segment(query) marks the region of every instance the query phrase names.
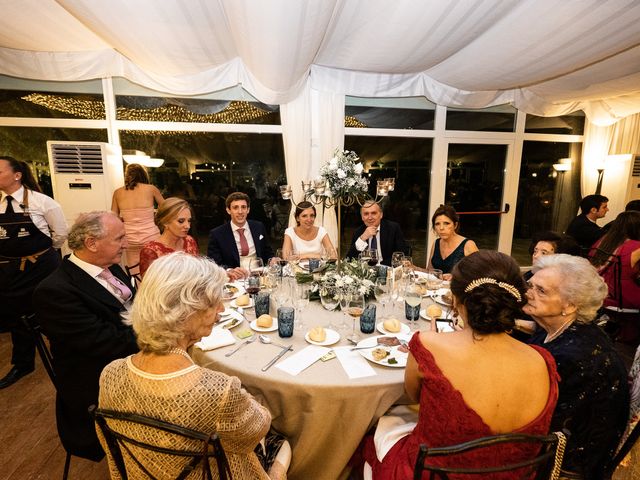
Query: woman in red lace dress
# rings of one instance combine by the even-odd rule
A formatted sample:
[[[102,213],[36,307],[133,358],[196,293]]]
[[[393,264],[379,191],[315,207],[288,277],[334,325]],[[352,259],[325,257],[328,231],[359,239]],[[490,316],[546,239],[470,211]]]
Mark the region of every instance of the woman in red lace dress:
[[[142,278],[152,262],[160,257],[176,251],[182,251],[194,255],[198,255],[199,251],[197,243],[195,239],[189,235],[191,224],[192,213],[191,208],[188,202],[182,199],[175,197],[170,197],[163,201],[159,206],[155,216],[155,222],[162,233],[160,237],[157,241],[152,241],[145,244],[140,253],[140,271]]]
[[[410,352],[405,374],[405,390],[409,398],[420,403],[417,424],[403,425],[387,416],[380,420],[375,437],[365,438],[364,457],[373,470],[373,479],[412,479],[419,445],[423,443],[430,447],[450,446],[486,436],[505,433],[547,434],[558,395],[556,366],[552,356],[544,349],[523,344],[506,334],[514,325],[514,320],[525,300],[525,285],[518,266],[512,258],[502,253],[482,250],[460,260],[453,269],[451,285],[454,305],[464,322],[465,329],[451,333],[417,332],[410,341]],[[446,457],[434,457],[429,463],[462,467],[489,467],[530,458],[538,454],[536,445],[507,445]],[[484,479],[522,479],[523,472],[483,476]],[[403,428],[406,436],[397,441]]]

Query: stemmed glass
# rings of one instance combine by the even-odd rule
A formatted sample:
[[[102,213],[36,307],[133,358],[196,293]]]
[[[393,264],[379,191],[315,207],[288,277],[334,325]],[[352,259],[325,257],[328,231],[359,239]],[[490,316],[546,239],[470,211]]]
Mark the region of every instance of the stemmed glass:
[[[342,330],[347,331],[349,327],[347,320],[348,316],[347,311],[351,298],[351,291],[345,287],[340,295],[340,303],[341,311],[343,314],[343,320],[339,327]]]
[[[249,270],[250,274],[245,280],[245,288],[247,292],[252,296],[256,294],[260,291],[261,278],[264,269],[263,262],[261,258],[255,258],[250,260],[249,266]]]
[[[323,286],[320,290],[320,297],[321,303],[325,309],[331,312],[337,308],[340,303],[340,296],[338,290],[332,287],[324,288]],[[330,328],[334,328],[334,323],[333,321],[335,317],[334,315],[329,315],[329,321],[327,326]]]
[[[426,283],[427,289],[436,292],[442,285],[443,281],[442,277],[443,273],[441,269],[428,268],[427,271]]]
[[[391,291],[390,293],[391,281],[387,278],[377,278],[375,282],[374,290],[374,294],[376,299],[382,306],[382,314],[381,318],[384,319],[386,318],[386,306],[390,298]]]
[[[305,326],[303,318],[302,313],[309,303],[310,288],[310,284],[299,284],[296,289],[295,298],[295,307],[298,311],[296,324],[295,323],[296,328],[302,330]]]
[[[404,300],[409,308],[405,308],[406,312],[405,313],[406,319],[410,321],[411,330],[414,331],[419,319],[419,312],[422,299],[420,286],[410,281],[408,284],[404,294]]]
[[[403,277],[405,277],[411,279],[413,276],[413,271],[414,267],[413,266],[412,257],[408,256],[404,256],[402,260],[402,267]]]
[[[356,327],[357,321],[362,314],[364,310],[365,302],[364,295],[355,292],[351,294],[350,299],[347,306],[347,312],[353,319],[353,326],[351,335],[348,337],[351,342],[356,343],[358,342],[360,338],[356,331]]]

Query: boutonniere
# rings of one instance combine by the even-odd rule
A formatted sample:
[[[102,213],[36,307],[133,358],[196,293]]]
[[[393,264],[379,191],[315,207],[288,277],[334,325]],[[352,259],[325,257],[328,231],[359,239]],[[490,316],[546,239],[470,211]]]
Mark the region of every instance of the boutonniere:
[[[259,240],[262,240],[264,237],[262,234],[259,236]]]

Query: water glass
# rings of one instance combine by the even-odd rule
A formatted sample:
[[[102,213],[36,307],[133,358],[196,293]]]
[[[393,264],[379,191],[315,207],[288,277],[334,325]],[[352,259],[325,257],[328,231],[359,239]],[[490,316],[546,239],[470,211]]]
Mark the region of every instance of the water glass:
[[[386,312],[386,305],[390,299],[391,291],[391,281],[390,279],[378,277],[375,282],[374,289],[374,294],[376,299],[382,306],[382,317],[385,318]]]
[[[362,333],[370,334],[374,332],[376,321],[376,305],[370,303],[365,309],[360,317],[360,329]]]
[[[427,270],[426,285],[429,290],[435,291],[439,289],[442,285],[443,281],[443,274],[442,270],[433,268],[428,268]]]
[[[311,289],[309,284],[300,284],[296,286],[295,301],[295,306],[298,311],[299,316],[296,328],[300,329],[304,329],[305,325],[302,317],[302,313],[304,309],[308,306],[309,302],[309,298]]]
[[[279,336],[283,338],[292,337],[294,328],[294,322],[295,312],[292,307],[279,307],[277,311],[278,323],[278,332]]]
[[[308,260],[308,264],[309,272],[313,273],[314,272],[319,269],[320,265],[320,259],[318,258],[311,258]]]
[[[258,293],[254,298],[256,319],[262,315],[270,313],[270,294],[264,291]]]

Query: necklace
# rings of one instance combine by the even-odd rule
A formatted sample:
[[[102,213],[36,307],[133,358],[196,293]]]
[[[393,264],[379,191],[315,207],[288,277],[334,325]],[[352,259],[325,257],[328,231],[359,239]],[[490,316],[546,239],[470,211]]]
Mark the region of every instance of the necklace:
[[[186,358],[191,362],[193,363],[192,359],[186,351],[178,347],[173,347],[166,352],[169,354],[175,354],[180,355]]]
[[[552,334],[547,334],[544,343],[547,343],[553,340],[559,336],[575,319],[571,318],[564,323]]]

